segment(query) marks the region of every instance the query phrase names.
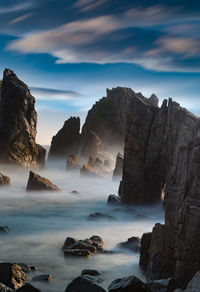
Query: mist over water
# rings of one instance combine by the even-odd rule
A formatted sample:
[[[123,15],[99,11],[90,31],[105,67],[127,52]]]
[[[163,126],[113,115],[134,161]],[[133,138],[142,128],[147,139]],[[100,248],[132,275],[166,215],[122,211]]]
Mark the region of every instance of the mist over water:
[[[16,168],[11,168],[7,166],[0,169],[2,173],[11,177],[12,182],[10,187],[0,187],[0,225],[7,225],[10,229],[8,234],[0,236],[0,248],[1,250],[0,261],[23,263],[37,266],[37,271],[28,274],[28,280],[30,283],[33,276],[44,274],[52,274],[53,280],[48,283],[33,282],[33,285],[45,292],[53,291],[55,292],[64,291],[71,280],[80,275],[83,269],[96,269],[101,272],[104,280],[101,284],[105,289],[114,279],[125,276],[134,275],[142,279],[144,279],[138,265],[139,254],[117,247],[117,244],[133,236],[140,236],[145,232],[150,231],[155,223],[163,221],[163,211],[160,205],[152,207],[128,207],[108,206],[106,202],[109,194],[117,194],[118,190],[119,182],[113,181],[111,177],[107,177],[103,179],[85,178],[80,177],[79,172],[70,172],[65,170],[65,163],[57,162],[52,162],[47,164],[44,170],[38,171],[39,174],[46,177],[63,190],[60,192],[26,192],[26,186],[29,174],[28,170]],[[104,241],[104,250],[113,250],[117,253],[109,254],[97,254],[89,258],[68,257],[64,257],[61,250],[63,244],[67,236],[83,239],[91,237],[93,235],[100,235]],[[88,220],[88,215],[97,212],[107,214],[116,217],[116,220],[102,219],[104,220]],[[76,190],[81,194],[71,194],[72,190]]]

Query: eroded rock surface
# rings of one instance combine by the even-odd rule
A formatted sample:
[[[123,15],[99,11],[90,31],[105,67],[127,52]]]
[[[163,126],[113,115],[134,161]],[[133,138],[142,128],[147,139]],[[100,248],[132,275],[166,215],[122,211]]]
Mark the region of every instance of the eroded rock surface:
[[[9,185],[10,185],[11,181],[11,179],[7,176],[4,175],[0,173],[0,186]]]
[[[26,279],[26,275],[22,268],[19,265],[10,263],[0,263],[0,282],[12,289],[16,289],[19,288],[25,284]]]
[[[27,185],[27,191],[60,191],[60,189],[50,181],[47,178],[43,177],[40,176],[32,171],[30,171],[29,176],[28,182]]]
[[[35,98],[31,94],[27,85],[17,78],[14,72],[8,69],[5,69],[1,87],[0,110],[0,162],[5,163],[16,164],[25,167],[32,166],[36,167],[43,166],[46,150],[35,142],[37,122],[37,114],[35,110]]]

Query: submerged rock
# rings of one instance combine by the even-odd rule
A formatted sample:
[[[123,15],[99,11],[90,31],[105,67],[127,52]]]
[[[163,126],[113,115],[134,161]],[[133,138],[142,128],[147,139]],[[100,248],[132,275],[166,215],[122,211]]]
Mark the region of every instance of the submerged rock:
[[[56,185],[52,184],[49,180],[44,177],[42,177],[35,173],[31,171],[30,172],[27,187],[27,191],[44,191],[48,190],[55,191],[60,191],[60,190]]]
[[[118,245],[123,248],[130,249],[131,251],[135,251],[136,252],[140,251],[140,248],[141,242],[140,238],[136,237],[130,237],[132,238],[128,238],[128,240],[124,242],[122,242]]]
[[[109,195],[107,202],[107,204],[120,205],[121,205],[121,201],[119,197],[115,195],[111,194],[112,195]]]
[[[122,177],[123,165],[124,160],[123,156],[119,153],[118,153],[116,158],[116,162],[114,171],[113,172],[113,179],[121,178]]]
[[[113,216],[97,212],[97,213],[90,214],[88,217],[88,219],[92,220],[105,219],[115,220],[116,218]]]
[[[72,153],[77,154],[79,153],[80,141],[80,118],[78,117],[70,117],[64,124],[63,126],[58,132],[52,139],[48,157],[51,159],[52,158],[66,158],[68,154]]]
[[[103,241],[99,236],[93,235],[90,239],[80,240],[74,238],[68,237],[66,239],[62,249],[65,256],[76,256],[87,257],[93,255],[94,255],[98,252],[102,252],[103,250]]]
[[[5,69],[1,88],[0,111],[0,163],[9,163],[19,165],[25,167],[32,166],[36,167],[44,165],[44,161],[46,150],[35,142],[37,122],[37,114],[35,110],[35,98],[31,94],[26,84],[25,84],[9,69]]]
[[[7,176],[4,175],[0,173],[0,186],[9,185],[10,185],[11,181],[11,179]]]
[[[26,275],[22,268],[19,265],[10,263],[0,263],[0,282],[12,289],[16,289],[19,288],[25,284],[26,279]]]
[[[52,276],[49,274],[46,274],[42,275],[36,276],[32,278],[32,282],[33,281],[39,282],[37,281],[42,282],[48,282],[52,280]]]
[[[67,164],[66,168],[72,170],[77,170],[75,169],[79,170],[81,168],[81,164],[79,160],[77,155],[71,154],[70,153],[67,157]]]
[[[15,291],[20,292],[40,292],[42,291],[38,289],[31,285],[32,284],[26,283],[25,285]]]
[[[9,231],[9,227],[7,226],[0,226],[0,234],[3,233],[8,233]]]
[[[132,292],[130,291],[137,292],[152,292],[150,288],[147,286],[135,276],[129,276],[131,277],[126,277],[114,280],[109,286],[108,289],[109,292]]]
[[[106,292],[103,288],[97,285],[94,282],[91,278],[87,278],[83,276],[78,276],[80,277],[75,278],[67,287],[65,291],[66,292]]]

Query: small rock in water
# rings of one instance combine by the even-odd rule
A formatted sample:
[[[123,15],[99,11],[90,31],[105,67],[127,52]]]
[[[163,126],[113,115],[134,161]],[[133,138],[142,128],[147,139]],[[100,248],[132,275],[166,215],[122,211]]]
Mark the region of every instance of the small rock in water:
[[[35,173],[31,171],[30,170],[29,177],[27,187],[27,191],[44,191],[48,190],[55,191],[60,191],[60,189],[50,181],[44,177],[42,177]]]
[[[74,194],[78,194],[76,195],[80,194],[78,191],[74,190],[70,193]]]
[[[130,237],[132,238],[128,238],[128,240],[124,242],[121,242],[119,245],[120,247],[129,249],[133,251],[137,251],[136,252],[140,251],[140,245],[141,241],[140,238],[136,237]]]
[[[110,195],[109,196],[107,202],[107,204],[110,204],[121,205],[121,201],[119,197],[113,194],[112,194]]]
[[[97,213],[90,214],[88,217],[88,219],[92,220],[103,219],[108,219],[113,220],[117,219],[113,216],[112,216],[105,214],[97,212]]]
[[[0,233],[8,233],[9,231],[9,227],[7,226],[0,226]]]
[[[15,291],[20,292],[40,292],[42,291],[38,289],[31,285],[32,284],[26,283],[25,285]]]
[[[22,263],[17,263],[17,265],[18,265],[22,268],[25,273],[31,272],[32,271],[36,271],[37,268],[34,266],[30,266],[26,264]]]
[[[43,274],[45,275],[41,275],[33,277],[32,280],[35,281],[50,282],[48,281],[52,280],[52,276],[48,274]]]
[[[108,289],[109,292],[132,292],[130,291],[137,292],[152,292],[150,288],[147,286],[135,276],[129,276],[131,277],[126,277],[114,280],[109,286]]]
[[[7,176],[4,175],[0,173],[0,186],[6,185],[10,185],[11,181],[11,179]]]
[[[102,287],[98,286],[92,278],[87,278],[83,276],[78,276],[80,277],[75,278],[67,287],[65,291],[66,292],[106,292]]]

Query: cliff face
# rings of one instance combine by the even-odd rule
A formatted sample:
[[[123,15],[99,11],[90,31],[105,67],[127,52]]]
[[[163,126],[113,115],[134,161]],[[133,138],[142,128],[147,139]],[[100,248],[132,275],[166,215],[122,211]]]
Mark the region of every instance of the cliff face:
[[[80,118],[78,117],[70,117],[64,124],[61,130],[59,130],[57,134],[52,138],[51,145],[49,153],[49,158],[66,158],[68,153],[69,154],[77,154],[79,153],[80,141]]]
[[[15,74],[10,69],[5,69],[1,87],[0,110],[0,163],[11,163],[20,165],[25,167],[30,166],[36,166],[43,165],[45,156],[46,150],[35,142],[37,121],[37,114],[35,110],[35,98],[31,94],[26,84],[19,80]]]
[[[158,224],[157,223],[153,230],[149,252],[149,260],[147,270],[147,277],[150,279],[162,278],[172,276],[178,281],[180,285],[184,287],[193,276],[200,268],[200,181],[200,120],[195,128],[190,135],[191,139],[186,143],[184,140],[182,146],[175,154],[172,168],[169,175],[166,187],[165,200],[165,225]]]
[[[130,104],[130,110],[127,125],[127,129],[125,142],[123,175],[119,190],[119,194],[123,202],[127,203],[138,204],[152,203],[160,199],[162,191],[164,190],[166,182],[169,172],[172,167],[175,156],[179,150],[179,147],[190,140],[191,140],[192,132],[197,122],[197,118],[185,109],[181,108],[179,104],[170,99],[164,101],[160,109],[152,106],[138,99],[133,99]]]
[[[150,99],[147,99],[140,94],[135,92],[129,88],[116,87],[111,90],[107,90],[107,96],[99,100],[92,108],[88,113],[85,123],[82,130],[81,145],[81,152],[82,156],[88,157],[89,155],[96,156],[98,151],[104,149],[105,151],[116,152],[115,155],[119,151],[123,152],[127,118],[129,110],[129,106],[132,99],[138,98],[147,102],[156,108],[158,102],[156,96],[152,95]]]

